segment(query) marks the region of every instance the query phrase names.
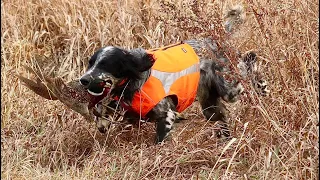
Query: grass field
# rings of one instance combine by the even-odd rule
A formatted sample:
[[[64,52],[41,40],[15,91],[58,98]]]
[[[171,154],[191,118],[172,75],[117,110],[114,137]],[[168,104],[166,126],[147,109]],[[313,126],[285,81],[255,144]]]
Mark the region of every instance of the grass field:
[[[319,1],[277,0],[215,1],[167,0],[163,1],[149,0],[104,1],[78,0],[1,0],[1,179],[277,179],[318,179],[319,167],[319,45]],[[63,77],[67,81],[77,78],[84,72],[89,58],[98,47],[109,45],[116,45],[128,48],[140,47],[149,48],[162,46],[182,40],[206,36],[213,34],[221,39],[223,33],[216,30],[220,27],[224,11],[233,3],[242,3],[246,12],[246,20],[239,31],[229,39],[229,43],[243,52],[254,50],[259,56],[259,63],[269,84],[271,92],[268,97],[259,97],[249,89],[241,101],[228,106],[230,113],[230,125],[234,139],[227,141],[220,140],[213,136],[214,125],[205,121],[197,102],[184,113],[190,119],[178,124],[171,140],[162,145],[153,145],[154,125],[147,123],[140,128],[116,128],[107,135],[100,134],[93,123],[88,123],[79,115],[68,109],[59,102],[46,100],[36,95],[22,85],[14,75],[18,73],[26,73],[21,69],[22,64],[39,67],[46,72],[54,67],[54,75]]]

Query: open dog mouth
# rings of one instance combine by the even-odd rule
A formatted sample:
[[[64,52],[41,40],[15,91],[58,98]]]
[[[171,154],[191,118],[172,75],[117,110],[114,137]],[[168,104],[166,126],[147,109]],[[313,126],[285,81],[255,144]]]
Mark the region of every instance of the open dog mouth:
[[[105,80],[101,79],[96,79],[92,81],[89,85],[87,89],[90,94],[94,96],[99,96],[104,94],[105,93],[109,94],[111,88],[113,83],[112,80],[108,79]],[[108,92],[105,92],[106,91]]]

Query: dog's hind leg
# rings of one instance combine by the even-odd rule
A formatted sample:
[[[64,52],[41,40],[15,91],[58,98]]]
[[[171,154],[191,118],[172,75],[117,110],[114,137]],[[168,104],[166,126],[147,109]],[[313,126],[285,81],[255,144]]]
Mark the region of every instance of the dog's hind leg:
[[[227,110],[225,106],[221,101],[222,101],[222,99],[215,90],[213,93],[211,90],[210,94],[208,91],[208,96],[204,98],[199,98],[199,100],[203,113],[207,120],[215,122],[219,121],[218,122],[218,124],[221,129],[221,131],[218,131],[217,134],[218,137],[221,137],[222,134],[224,137],[228,137],[230,136],[230,132],[228,127],[227,118]]]
[[[233,103],[237,101],[240,97],[240,95],[244,92],[244,88],[240,82],[238,82],[233,84],[228,88],[227,89],[225,95],[222,96],[223,100],[227,101],[225,102]]]
[[[155,141],[157,144],[162,142],[163,140],[167,138],[169,134],[176,119],[176,106],[173,101],[170,97],[167,97],[162,100],[149,112],[147,116],[156,121],[156,136]]]

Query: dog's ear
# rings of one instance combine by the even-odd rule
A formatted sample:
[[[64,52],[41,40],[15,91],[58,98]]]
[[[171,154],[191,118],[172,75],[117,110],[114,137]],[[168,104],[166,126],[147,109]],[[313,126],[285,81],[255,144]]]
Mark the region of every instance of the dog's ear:
[[[129,51],[126,57],[126,63],[138,71],[141,72],[145,71],[151,68],[154,62],[152,55],[148,54],[145,50],[141,48],[136,48],[138,49],[134,49],[130,51]]]

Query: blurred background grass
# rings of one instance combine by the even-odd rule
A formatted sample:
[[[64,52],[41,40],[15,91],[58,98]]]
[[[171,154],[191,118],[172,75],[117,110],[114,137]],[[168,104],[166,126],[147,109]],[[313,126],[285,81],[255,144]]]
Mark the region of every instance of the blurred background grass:
[[[165,179],[318,179],[319,155],[318,135],[319,109],[319,61],[319,30],[318,1],[299,1],[295,0],[221,1],[161,0],[94,1],[86,0],[39,0],[17,1],[3,0],[1,4],[1,161],[1,178],[6,179],[107,179]],[[130,49],[136,47],[153,48],[183,40],[215,35],[222,42],[226,35],[220,31],[225,11],[237,3],[242,3],[246,13],[246,20],[240,30],[228,39],[228,43],[243,52],[254,50],[259,56],[260,67],[269,82],[271,92],[269,98],[258,98],[248,90],[247,97],[229,107],[232,135],[236,140],[227,142],[219,140],[212,136],[214,126],[204,120],[196,102],[185,114],[191,119],[177,125],[172,140],[162,146],[153,146],[154,125],[147,123],[136,129],[118,127],[107,135],[100,134],[93,124],[89,124],[79,115],[68,109],[59,102],[44,100],[23,86],[14,75],[23,71],[19,68],[23,64],[41,68],[45,73],[54,68],[54,75],[63,77],[66,81],[79,77],[84,71],[89,58],[97,48],[108,45],[115,45]]]

